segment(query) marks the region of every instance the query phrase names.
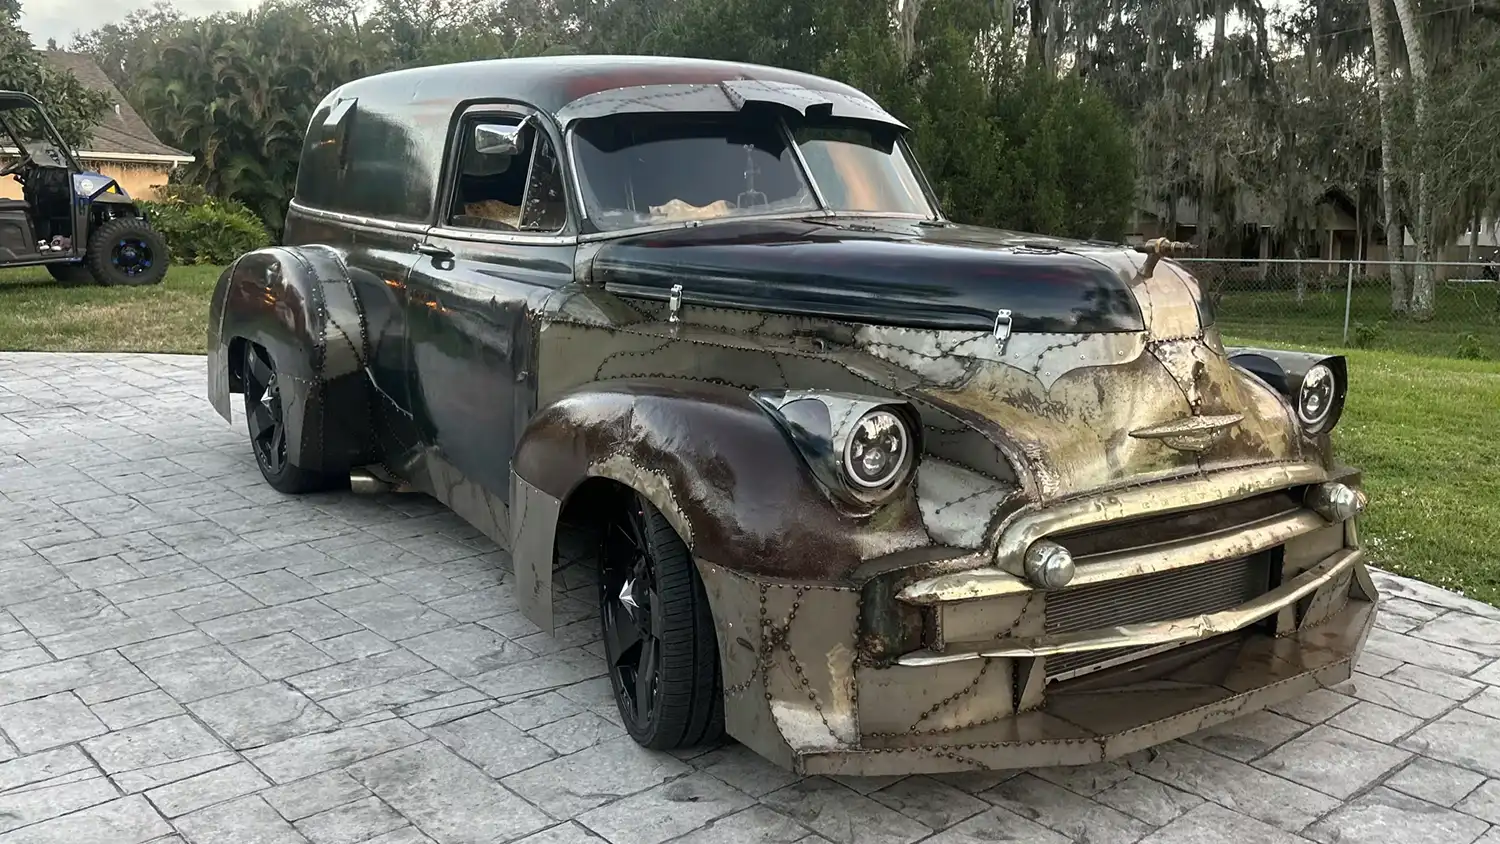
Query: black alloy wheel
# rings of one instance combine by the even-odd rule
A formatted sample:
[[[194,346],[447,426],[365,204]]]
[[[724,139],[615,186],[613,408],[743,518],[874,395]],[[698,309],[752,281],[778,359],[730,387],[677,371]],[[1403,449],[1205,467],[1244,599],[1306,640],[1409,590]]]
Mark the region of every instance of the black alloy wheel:
[[[139,276],[151,270],[154,255],[150,246],[138,237],[128,237],[117,241],[112,248],[111,262],[123,273],[128,276]]]
[[[168,249],[164,239],[146,220],[138,217],[120,217],[104,223],[89,239],[87,262],[90,272],[98,283],[109,286],[139,286],[159,283],[165,275],[169,261]]]
[[[263,477],[270,486],[284,493],[295,494],[331,488],[337,485],[338,476],[304,469],[288,460],[287,439],[287,385],[279,375],[274,359],[265,348],[245,342],[245,355],[242,372],[245,412],[252,449]]]
[[[723,697],[715,632],[708,602],[688,549],[667,520],[648,502],[634,491],[624,494],[608,516],[601,541],[600,610],[608,673],[626,730],[642,746],[664,750],[716,741],[723,732]]]
[[[280,387],[274,365],[266,351],[257,346],[248,345],[244,373],[244,383],[247,421],[253,449],[263,473],[269,476],[280,476],[286,469],[285,419]]]

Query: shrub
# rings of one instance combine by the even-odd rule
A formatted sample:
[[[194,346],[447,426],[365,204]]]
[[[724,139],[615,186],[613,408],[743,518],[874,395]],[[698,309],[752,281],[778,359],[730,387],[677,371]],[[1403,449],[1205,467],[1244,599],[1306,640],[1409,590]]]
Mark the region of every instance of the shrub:
[[[1456,358],[1472,360],[1488,360],[1489,354],[1480,338],[1474,334],[1470,333],[1461,337],[1456,352]]]
[[[142,202],[153,224],[166,240],[176,262],[184,264],[227,264],[246,252],[268,245],[271,239],[264,225],[248,208],[238,202],[211,197],[195,186],[171,186],[162,190],[156,201]]]
[[[1383,333],[1385,325],[1384,321],[1377,320],[1374,324],[1355,323],[1353,327],[1353,345],[1358,348],[1369,348],[1375,346],[1379,341]]]

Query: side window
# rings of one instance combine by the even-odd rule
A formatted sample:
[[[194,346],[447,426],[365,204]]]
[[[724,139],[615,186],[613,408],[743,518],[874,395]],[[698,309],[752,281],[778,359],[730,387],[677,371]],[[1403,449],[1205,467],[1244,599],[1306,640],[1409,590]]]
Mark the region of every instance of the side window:
[[[549,233],[560,231],[566,222],[566,203],[560,166],[549,136],[530,121],[507,116],[490,115],[464,121],[460,141],[460,151],[448,223],[457,227],[489,230]]]

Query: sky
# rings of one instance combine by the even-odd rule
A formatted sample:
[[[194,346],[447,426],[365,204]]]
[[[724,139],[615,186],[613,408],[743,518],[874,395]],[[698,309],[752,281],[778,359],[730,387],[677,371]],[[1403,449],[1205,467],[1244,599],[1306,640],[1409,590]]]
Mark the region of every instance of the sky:
[[[45,47],[48,38],[55,38],[60,46],[67,47],[75,31],[84,31],[123,20],[127,14],[137,8],[150,7],[150,0],[22,0],[21,27],[30,34],[34,45],[40,48]],[[257,4],[260,0],[174,0],[174,5],[186,15],[197,16],[232,10],[242,10]]]

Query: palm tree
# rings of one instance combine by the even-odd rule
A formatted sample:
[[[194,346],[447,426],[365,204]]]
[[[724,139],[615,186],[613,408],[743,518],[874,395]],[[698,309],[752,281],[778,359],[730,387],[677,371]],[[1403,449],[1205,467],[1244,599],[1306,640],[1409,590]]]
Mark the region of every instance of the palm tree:
[[[211,194],[244,202],[274,230],[279,230],[291,195],[304,132],[321,97],[338,85],[379,68],[380,54],[348,38],[338,38],[299,9],[269,4],[252,12],[224,14],[197,20],[178,29],[162,43],[153,63],[142,72],[131,92],[143,117],[163,139],[195,154],[196,160],[185,168],[186,181],[204,186]]]

